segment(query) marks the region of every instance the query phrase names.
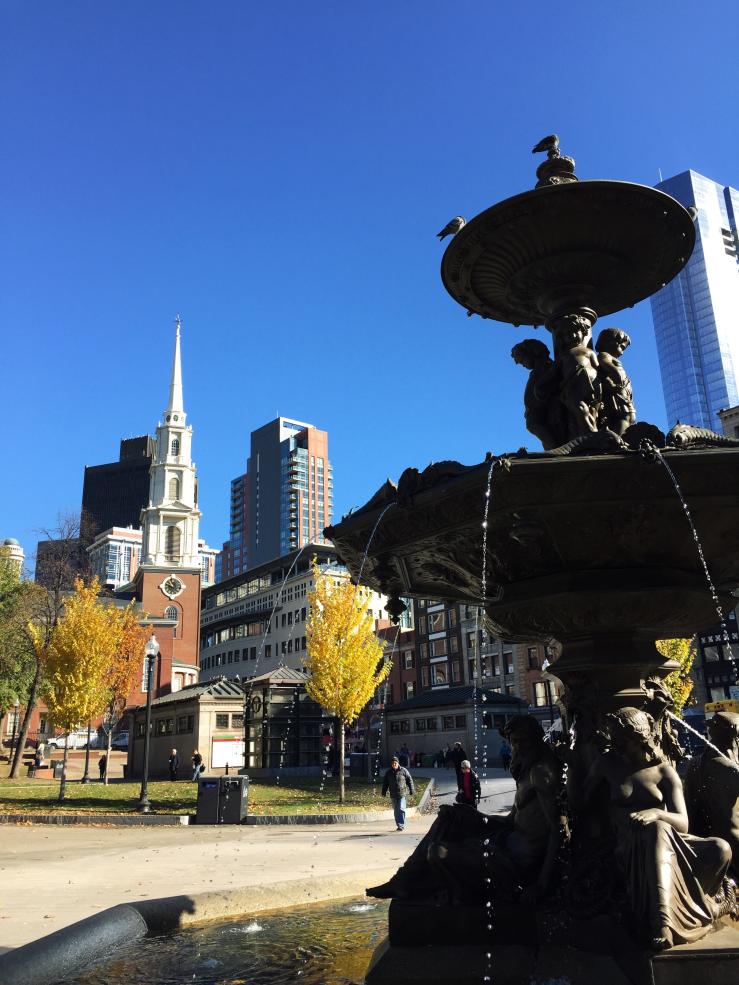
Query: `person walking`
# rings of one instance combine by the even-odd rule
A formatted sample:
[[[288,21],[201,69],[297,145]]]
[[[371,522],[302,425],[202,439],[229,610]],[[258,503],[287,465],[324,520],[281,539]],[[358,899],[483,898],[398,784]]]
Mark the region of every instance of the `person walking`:
[[[500,756],[503,769],[507,774],[510,770],[510,767],[512,755],[511,747],[505,739],[504,739],[500,749]]]
[[[169,760],[169,773],[171,781],[176,781],[179,767],[179,757],[176,748],[172,748]]]
[[[470,761],[465,759],[461,763],[461,770],[462,784],[455,799],[457,803],[470,805],[476,808],[481,798],[481,787],[478,775],[472,770]]]
[[[468,758],[467,754],[462,745],[461,742],[455,742],[454,746],[450,754],[451,761],[456,773],[457,785],[458,789],[461,789],[462,785],[462,776],[461,763]]]
[[[383,798],[389,791],[398,832],[404,830],[406,818],[406,808],[407,796],[415,793],[414,783],[411,775],[405,767],[401,766],[398,756],[393,756],[390,768],[385,772],[382,790]]]
[[[99,759],[98,763],[99,773],[99,777],[101,782],[105,780],[106,775],[107,771],[107,754],[102,754]]]
[[[193,769],[192,778],[193,781],[197,781],[201,773],[204,769],[203,760],[202,756],[197,749],[195,749],[191,760]]]
[[[406,744],[404,742],[400,748],[398,755],[399,755],[399,762],[400,766],[408,768],[409,764],[409,750]]]

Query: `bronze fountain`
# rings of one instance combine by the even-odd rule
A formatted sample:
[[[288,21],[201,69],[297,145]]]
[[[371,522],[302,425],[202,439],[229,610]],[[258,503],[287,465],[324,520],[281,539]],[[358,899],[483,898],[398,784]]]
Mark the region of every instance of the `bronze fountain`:
[[[530,975],[567,973],[574,985],[601,978],[606,983],[678,982],[676,959],[692,960],[697,942],[710,934],[717,955],[710,969],[712,985],[739,980],[739,934],[729,923],[736,910],[730,845],[710,829],[691,833],[675,764],[681,752],[669,718],[670,698],[661,681],[675,667],[654,646],[659,639],[689,636],[716,621],[716,606],[734,607],[739,571],[739,441],[681,424],[666,434],[649,423],[637,423],[632,388],[621,358],[630,341],[620,329],[605,328],[592,343],[595,321],[649,297],[681,272],[696,241],[692,216],[682,205],[658,189],[617,181],[577,181],[573,159],[560,154],[557,137],[541,142],[548,155],[537,171],[538,186],[486,210],[456,231],[442,259],[441,278],[449,294],[471,314],[517,326],[544,326],[551,334],[552,348],[536,338],[516,342],[511,356],[529,372],[524,398],[527,427],[544,449],[491,456],[474,467],[448,461],[405,471],[396,485],[389,481],[364,506],[325,531],[356,578],[392,599],[389,608],[398,616],[408,595],[482,605],[490,632],[508,641],[543,640],[557,653],[549,671],[564,684],[563,710],[574,739],[552,753],[531,731],[512,722],[517,806],[508,824],[491,823],[473,809],[448,808],[397,876],[373,895],[391,897],[389,949],[377,955],[366,982],[483,981],[486,968],[497,985],[529,981]],[[688,504],[715,587],[712,597],[670,469]],[[535,801],[526,847],[514,828]],[[459,930],[452,936],[465,950],[439,946],[440,928]]]

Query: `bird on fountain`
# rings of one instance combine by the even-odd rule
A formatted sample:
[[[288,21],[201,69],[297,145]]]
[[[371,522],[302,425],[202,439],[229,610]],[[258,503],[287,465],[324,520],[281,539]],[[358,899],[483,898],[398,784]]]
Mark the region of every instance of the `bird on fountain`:
[[[547,156],[551,158],[560,156],[559,147],[559,138],[557,134],[552,134],[539,141],[532,149],[532,153],[538,153],[547,152]]]
[[[436,234],[441,241],[444,238],[448,235],[456,235],[466,224],[465,218],[461,216],[456,216],[446,224],[446,225],[441,231]]]

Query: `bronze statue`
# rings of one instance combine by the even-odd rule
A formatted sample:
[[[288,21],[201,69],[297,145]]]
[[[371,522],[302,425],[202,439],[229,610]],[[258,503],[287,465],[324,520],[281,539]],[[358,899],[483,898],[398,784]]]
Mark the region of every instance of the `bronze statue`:
[[[688,817],[679,776],[664,759],[655,740],[655,724],[649,713],[635,708],[625,708],[606,717],[610,735],[610,749],[593,764],[586,782],[584,794],[586,801],[605,785],[609,793],[611,822],[616,836],[616,854],[622,868],[631,910],[650,947],[656,950],[699,939],[722,911],[716,897],[722,893],[724,876],[731,858],[730,846],[721,838],[699,838],[688,834]]]
[[[631,382],[619,359],[631,341],[626,333],[616,328],[606,328],[601,331],[596,342],[596,348],[598,355],[598,373],[602,394],[601,423],[620,436],[636,421],[636,413]]]
[[[515,363],[522,366],[530,371],[524,394],[526,429],[540,440],[545,451],[556,448],[568,440],[563,409],[558,397],[558,379],[556,367],[550,356],[549,350],[543,342],[535,339],[526,339],[514,346],[510,353]]]
[[[730,845],[732,853],[731,873],[735,880],[739,880],[739,714],[718,711],[707,723],[710,740],[717,749],[706,748],[702,755],[692,762],[686,778],[685,791],[692,831],[699,835],[713,835],[724,839]]]
[[[555,346],[555,362],[558,370],[560,399],[565,408],[567,437],[569,439],[597,431],[601,402],[601,388],[598,373],[598,359],[590,344],[591,322],[584,315],[570,314],[555,319],[551,325]]]
[[[562,790],[562,765],[544,742],[541,725],[533,717],[521,715],[511,719],[501,731],[512,747],[511,773],[516,781],[516,795],[511,813],[505,817],[486,815],[467,805],[442,806],[433,825],[408,859],[388,883],[367,889],[367,895],[379,898],[425,898],[446,895],[450,902],[482,901],[491,897],[499,899],[520,899],[531,902],[544,895],[550,887],[557,855],[567,825],[560,812],[560,797]]]

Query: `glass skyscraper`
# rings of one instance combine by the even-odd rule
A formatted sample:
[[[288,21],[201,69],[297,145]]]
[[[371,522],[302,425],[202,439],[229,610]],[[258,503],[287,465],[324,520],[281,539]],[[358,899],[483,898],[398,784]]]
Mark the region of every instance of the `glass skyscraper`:
[[[737,224],[739,217],[739,191],[723,186],[691,170],[663,181],[656,186],[682,203],[697,209],[695,249],[686,267],[673,281],[651,298],[652,310],[668,423],[671,428],[677,421],[721,432],[719,410],[739,404],[739,270]]]

